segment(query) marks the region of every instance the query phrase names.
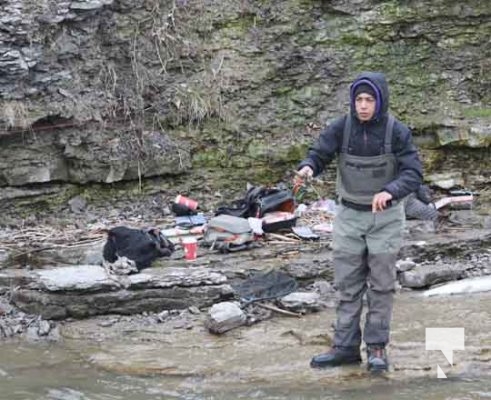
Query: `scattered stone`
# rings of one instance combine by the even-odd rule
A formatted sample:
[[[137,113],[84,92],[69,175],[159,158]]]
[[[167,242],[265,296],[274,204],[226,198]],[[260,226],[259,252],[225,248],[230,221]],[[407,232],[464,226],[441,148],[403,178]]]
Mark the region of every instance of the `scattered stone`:
[[[12,302],[22,310],[40,315],[45,319],[63,319],[68,317],[85,318],[90,316],[106,314],[130,314],[168,310],[186,309],[192,306],[201,307],[208,307],[217,302],[230,297],[234,293],[230,285],[222,283],[228,281],[225,276],[204,268],[150,268],[143,273],[126,276],[108,275],[101,266],[79,266],[58,268],[36,272],[38,279],[25,287],[19,287],[12,291]],[[127,280],[123,284],[121,279]]]
[[[245,325],[250,326],[265,320],[271,319],[274,313],[272,310],[262,307],[256,303],[250,303],[244,307],[244,311],[246,314],[246,320]]]
[[[321,298],[333,296],[335,293],[335,289],[333,285],[329,282],[325,280],[317,280],[312,286],[312,288],[318,292],[321,297]]]
[[[40,339],[40,338],[38,334],[38,327],[36,326],[29,326],[26,331],[25,334],[26,339],[29,341],[36,341]]]
[[[13,308],[8,302],[6,298],[4,297],[0,297],[0,316],[9,314],[12,312]]]
[[[328,256],[328,252],[316,255],[316,259],[313,260],[308,258],[304,260],[299,260],[286,264],[283,269],[287,274],[296,279],[309,279],[322,277],[326,279],[333,276],[332,262]]]
[[[50,323],[48,321],[44,320],[43,320],[39,322],[39,326],[38,331],[39,336],[47,336],[49,333],[51,329]]]
[[[197,315],[201,313],[201,312],[198,307],[194,306],[190,306],[192,307],[189,307],[188,311],[192,314]]]
[[[52,341],[59,339],[59,334],[58,327],[52,322],[36,317],[26,321],[21,321],[27,327],[21,331],[17,326],[16,334],[20,333],[24,335],[27,339],[33,341],[37,341],[47,339]]]
[[[487,230],[473,229],[460,230],[459,228],[458,233],[448,232],[439,232],[438,235],[429,235],[423,240],[417,241],[411,240],[407,240],[404,244],[399,253],[399,259],[410,258],[416,262],[421,263],[428,260],[433,260],[439,255],[455,259],[462,255],[468,254],[473,252],[480,253],[485,249],[490,247],[491,243],[491,231]]]
[[[447,173],[443,173],[433,174],[426,176],[426,178],[430,182],[431,186],[435,186],[439,188],[448,190],[458,186],[464,186],[464,181],[462,175],[462,173],[458,172],[451,172]]]
[[[460,227],[475,228],[481,228],[487,219],[483,216],[478,214],[472,210],[460,210],[458,211],[454,211],[450,213],[447,220],[448,224]]]
[[[168,310],[164,310],[158,314],[157,318],[159,322],[164,322],[170,315],[169,311]]]
[[[439,283],[460,279],[464,276],[466,270],[472,268],[472,266],[466,263],[433,263],[419,264],[411,270],[403,272],[398,275],[400,283],[403,287],[416,288],[424,288]]]
[[[409,258],[407,258],[403,260],[398,260],[396,263],[396,268],[398,272],[405,272],[411,270],[417,265],[414,261]]]
[[[306,287],[305,290],[312,290],[319,294],[320,297],[319,302],[322,306],[322,308],[327,308],[336,307],[337,301],[336,289],[333,284],[327,281],[323,280],[318,280],[320,281],[316,281],[311,285]]]
[[[220,334],[245,324],[246,320],[246,315],[236,302],[222,302],[213,305],[209,312],[209,317],[205,323],[205,325],[210,332]]]
[[[413,236],[417,236],[419,234],[434,234],[436,231],[436,225],[434,221],[430,220],[406,220],[406,228],[409,234]]]
[[[98,321],[98,326],[105,327],[110,327],[110,326],[114,325],[114,321],[112,320],[104,320],[99,322]]]
[[[35,272],[38,276],[38,288],[51,292],[88,291],[103,291],[119,289],[121,285],[117,280],[109,276],[102,267],[95,265],[82,265],[78,266],[63,267]]]
[[[188,322],[184,320],[178,320],[180,321],[175,321],[173,327],[175,329],[189,329],[189,322]],[[192,329],[192,326],[191,327]]]
[[[3,337],[8,338],[12,336],[13,336],[14,333],[11,327],[9,326],[8,321],[0,321],[0,337]]]
[[[80,196],[76,196],[68,201],[68,203],[72,212],[76,214],[80,214],[84,212],[87,206],[87,202],[84,198]]]
[[[465,294],[483,292],[491,291],[491,276],[486,276],[484,277],[465,279],[450,283],[425,291],[424,295],[428,297],[442,295]]]
[[[102,264],[104,268],[108,274],[123,275],[127,275],[138,272],[135,261],[131,260],[124,256],[123,257],[119,257],[112,263],[105,260],[104,259]]]
[[[288,310],[295,312],[299,312],[303,313],[319,311],[322,307],[320,300],[320,296],[318,293],[310,292],[293,292],[288,295],[281,298],[279,302],[281,306]]]

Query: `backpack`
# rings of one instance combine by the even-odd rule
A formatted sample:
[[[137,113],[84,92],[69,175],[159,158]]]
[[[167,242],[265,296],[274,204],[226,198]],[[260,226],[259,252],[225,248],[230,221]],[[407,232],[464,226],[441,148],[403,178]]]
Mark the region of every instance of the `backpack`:
[[[249,188],[244,198],[238,201],[234,202],[232,206],[222,206],[217,209],[215,214],[220,215],[225,214],[245,218],[253,217],[257,218],[261,218],[267,213],[275,211],[282,211],[294,213],[295,208],[295,199],[291,190],[285,188],[275,187],[269,188],[261,186]]]
[[[120,258],[124,257],[134,262],[138,271],[142,269],[150,267],[153,260],[159,257],[170,256],[174,250],[174,246],[157,228],[135,229],[122,226],[109,229],[107,240],[103,249],[103,257],[106,262],[110,263],[114,263]]]
[[[297,216],[291,212],[279,211],[267,212],[262,219],[262,228],[264,232],[269,233],[280,231],[291,231],[292,227],[296,226]]]
[[[231,252],[250,248],[254,240],[254,235],[247,219],[230,215],[223,214],[210,219],[207,225],[203,239],[203,243],[211,246],[211,249],[215,249],[221,252]]]
[[[278,211],[288,212],[293,213],[295,210],[295,200],[293,194],[289,189],[271,188],[265,188],[259,187],[257,190],[250,193],[250,212],[252,217],[261,218],[267,213]]]

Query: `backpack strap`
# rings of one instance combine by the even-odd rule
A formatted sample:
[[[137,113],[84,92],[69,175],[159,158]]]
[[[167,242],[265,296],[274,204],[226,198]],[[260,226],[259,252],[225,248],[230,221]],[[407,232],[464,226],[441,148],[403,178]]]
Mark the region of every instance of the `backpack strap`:
[[[257,213],[258,213],[260,206],[259,201],[260,197],[264,195],[268,191],[265,187],[261,186],[257,186],[250,189],[247,193],[245,198],[245,202],[247,205],[248,214],[247,217],[258,217]]]
[[[389,113],[388,120],[386,126],[385,138],[384,143],[384,150],[385,154],[389,154],[392,153],[392,144],[393,130],[395,119],[393,115]]]
[[[349,139],[350,139],[351,131],[351,124],[352,126],[351,120],[351,116],[352,115],[348,114],[346,116],[343,133],[343,140],[341,150],[342,153],[348,153]]]
[[[255,203],[255,202],[258,197],[264,190],[265,189],[261,186],[257,186],[250,188],[248,192],[247,192],[244,200],[247,205],[250,206]]]

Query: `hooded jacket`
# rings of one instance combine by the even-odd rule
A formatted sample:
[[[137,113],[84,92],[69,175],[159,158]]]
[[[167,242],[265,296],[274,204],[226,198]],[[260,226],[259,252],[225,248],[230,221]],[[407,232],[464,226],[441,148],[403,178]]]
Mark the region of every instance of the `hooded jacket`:
[[[351,118],[352,127],[348,149],[348,154],[367,157],[379,155],[384,153],[384,143],[385,131],[388,118],[389,100],[389,91],[385,77],[382,73],[372,72],[364,72],[355,79],[350,88],[350,113],[335,120],[322,131],[317,141],[310,147],[307,158],[299,164],[299,169],[305,166],[311,166],[315,176],[321,173],[340,151],[342,146],[344,126],[347,118]],[[415,146],[413,145],[411,132],[408,127],[396,119],[394,124],[392,140],[392,150],[397,160],[398,172],[396,178],[387,184],[383,189],[391,194],[394,200],[398,200],[417,190],[422,182],[422,165]],[[361,84],[369,84],[375,92],[376,102],[376,109],[374,115],[370,121],[363,122],[358,119],[356,112],[354,95],[356,87]]]

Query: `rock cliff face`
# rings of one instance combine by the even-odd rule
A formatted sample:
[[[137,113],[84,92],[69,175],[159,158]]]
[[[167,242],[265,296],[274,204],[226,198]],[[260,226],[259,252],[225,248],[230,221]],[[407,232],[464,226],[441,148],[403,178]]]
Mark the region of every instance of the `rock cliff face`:
[[[139,17],[125,4],[116,5],[112,0],[90,1],[3,1],[0,13],[0,80],[1,114],[0,186],[14,186],[57,181],[78,183],[95,182],[110,182],[173,173],[180,165],[189,166],[189,153],[183,153],[164,129],[154,123],[147,124],[142,96],[135,93],[145,77],[139,77],[136,64],[133,75],[115,70],[132,70],[132,56],[137,50],[131,47],[131,38],[137,35]],[[115,32],[120,28],[133,31],[127,39],[118,38]],[[124,20],[119,28],[117,21],[122,15]]]
[[[391,111],[413,127],[416,142],[422,148],[427,172],[457,171],[466,185],[476,186],[489,184],[491,173],[490,149],[491,143],[491,45],[491,7],[487,1],[428,0],[390,1],[220,0],[0,0],[0,187],[32,188],[32,184],[113,182],[213,168],[233,167],[238,174],[253,170],[258,177],[272,180],[275,172],[294,166],[321,126],[347,108],[347,84],[361,70],[382,70],[387,74],[391,87]]]

